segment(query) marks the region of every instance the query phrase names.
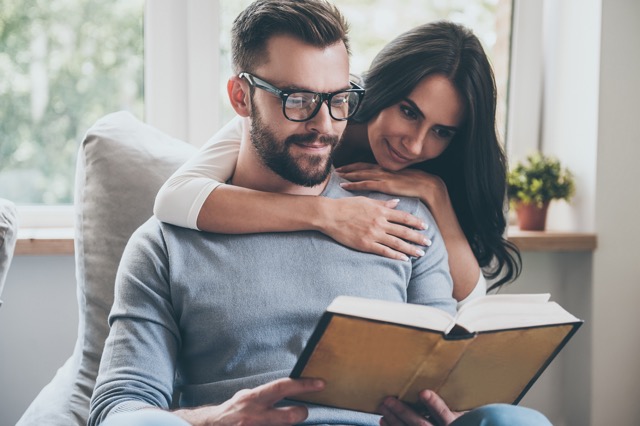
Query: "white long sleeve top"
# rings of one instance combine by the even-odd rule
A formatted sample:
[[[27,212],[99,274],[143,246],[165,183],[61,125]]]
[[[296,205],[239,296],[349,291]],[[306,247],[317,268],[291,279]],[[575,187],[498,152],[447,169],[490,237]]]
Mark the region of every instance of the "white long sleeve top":
[[[206,142],[198,152],[178,169],[164,184],[160,189],[156,197],[154,208],[154,215],[161,221],[186,228],[197,229],[197,219],[200,211],[209,194],[219,186],[230,179],[234,173],[242,138],[248,135],[248,126],[244,118],[237,116]]]

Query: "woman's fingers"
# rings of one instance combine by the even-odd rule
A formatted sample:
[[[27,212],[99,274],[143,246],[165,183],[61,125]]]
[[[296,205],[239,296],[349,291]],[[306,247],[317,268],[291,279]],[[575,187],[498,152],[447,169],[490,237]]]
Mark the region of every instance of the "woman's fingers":
[[[342,199],[337,199],[328,221],[322,228],[322,232],[348,247],[361,251],[375,254],[393,259],[406,260],[410,257],[416,257],[424,255],[425,247],[431,244],[428,238],[420,231],[428,228],[421,219],[405,211],[397,210],[398,200],[373,200],[363,197],[353,197]]]
[[[346,190],[351,191],[371,191],[385,193],[391,193],[390,191],[388,182],[383,180],[364,180],[356,182],[344,182],[339,185]],[[393,195],[399,195],[398,193]]]
[[[372,242],[371,246],[367,247],[366,251],[389,258],[400,260],[408,260],[409,257],[420,257],[424,255],[427,247],[431,245],[431,241],[421,233],[401,225],[389,223],[386,229],[380,232],[378,236]]]
[[[431,240],[419,230],[425,230],[428,226],[418,218],[405,211],[390,209],[386,215],[386,222],[382,227],[377,243],[392,250],[383,250],[386,256],[394,251],[412,257],[419,257],[425,254],[424,248],[431,245]],[[394,199],[385,203],[387,207],[397,205]]]
[[[403,210],[389,209],[386,215],[387,222],[394,224],[403,225],[403,231],[398,233],[393,233],[393,235],[421,244],[423,243],[419,240],[414,238],[425,238],[424,235],[416,230],[426,230],[429,226],[423,222],[423,220]]]
[[[407,254],[414,256],[422,254],[410,252],[408,246],[414,247],[414,250],[420,249],[422,250],[431,245],[431,240],[422,233],[402,225],[397,225],[390,222],[384,232],[386,236],[383,240],[379,241],[381,243],[397,250],[405,252]]]
[[[439,185],[444,185],[440,179],[419,170],[411,169],[405,169],[400,171],[392,172],[382,169],[377,165],[340,173],[341,176],[348,181],[341,184],[344,189],[352,191],[359,190],[375,191],[390,194],[399,195],[407,197],[417,197],[423,200],[428,199],[431,194],[439,188]]]
[[[381,169],[379,165],[371,163],[357,162],[358,163],[353,163],[334,169],[340,174],[363,170],[372,170]]]

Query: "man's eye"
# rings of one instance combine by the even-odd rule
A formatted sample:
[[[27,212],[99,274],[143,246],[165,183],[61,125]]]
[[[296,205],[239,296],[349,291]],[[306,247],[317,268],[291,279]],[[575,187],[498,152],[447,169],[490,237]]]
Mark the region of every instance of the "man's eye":
[[[410,108],[404,105],[401,105],[400,108],[401,111],[404,116],[409,119],[413,120],[417,119],[417,114]]]
[[[305,93],[293,93],[287,97],[286,104],[286,108],[296,108],[294,109],[302,108],[306,108],[310,105],[313,100],[313,96]]]
[[[341,107],[349,102],[349,94],[347,93],[342,93],[335,95],[331,98],[331,102],[333,106],[337,107]]]

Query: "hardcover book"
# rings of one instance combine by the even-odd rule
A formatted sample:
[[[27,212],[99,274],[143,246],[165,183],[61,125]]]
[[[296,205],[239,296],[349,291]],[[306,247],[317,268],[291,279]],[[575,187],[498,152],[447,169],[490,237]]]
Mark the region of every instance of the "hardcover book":
[[[291,378],[308,377],[325,379],[326,387],[322,392],[300,395],[293,400],[365,412],[375,413],[379,404],[387,396],[394,396],[417,408],[419,392],[427,388],[437,392],[453,411],[463,411],[491,403],[517,404],[532,385],[583,323],[556,303],[549,301],[549,294],[519,294],[515,295],[490,295],[471,301],[462,307],[454,318],[442,310],[426,306],[345,296],[337,297],[326,310],[291,373]]]

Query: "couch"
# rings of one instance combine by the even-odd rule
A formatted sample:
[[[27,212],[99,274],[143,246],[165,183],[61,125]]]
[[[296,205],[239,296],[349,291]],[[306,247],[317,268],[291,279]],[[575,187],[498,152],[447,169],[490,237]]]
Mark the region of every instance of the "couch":
[[[79,321],[77,341],[73,352],[48,385],[43,388],[18,422],[19,426],[63,425],[86,425],[90,398],[95,382],[104,342],[108,334],[107,318],[113,301],[114,279],[123,250],[132,232],[151,216],[156,193],[165,180],[184,162],[196,152],[196,148],[188,143],[175,139],[140,121],[128,112],[116,112],[99,119],[87,132],[79,149],[75,179],[75,257]]]

